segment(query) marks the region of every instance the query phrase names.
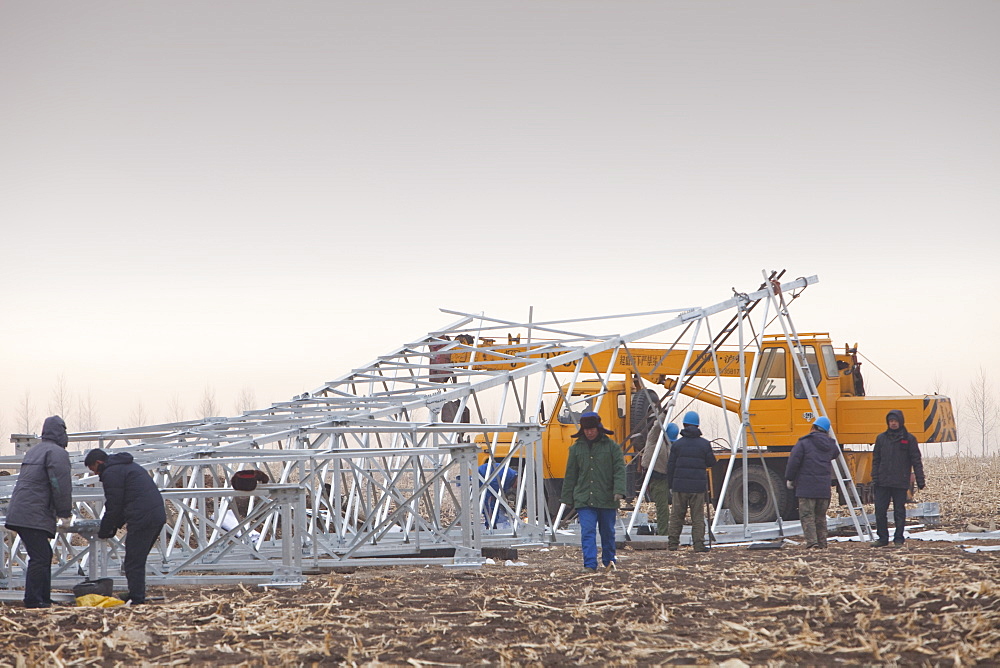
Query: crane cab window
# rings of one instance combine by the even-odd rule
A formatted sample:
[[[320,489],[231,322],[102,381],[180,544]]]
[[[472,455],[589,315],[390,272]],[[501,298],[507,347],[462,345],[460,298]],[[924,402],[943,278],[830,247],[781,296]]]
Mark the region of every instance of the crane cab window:
[[[584,412],[593,411],[594,396],[586,395],[579,393],[574,393],[569,404],[561,403],[561,409],[557,417],[558,421],[563,424],[578,424],[580,415]]]
[[[830,379],[839,378],[839,373],[835,353],[832,345],[823,345],[821,348],[822,356],[827,378]]]
[[[817,388],[821,377],[820,372],[819,360],[818,360],[815,347],[807,344],[803,348],[810,375],[811,375],[813,386]],[[795,398],[802,399],[806,398],[806,393],[802,386],[802,382],[797,369],[794,373],[794,394]],[[829,376],[829,370],[827,367],[827,373]]]
[[[786,352],[784,348],[772,347],[763,350],[750,393],[752,399],[781,399],[786,397],[787,391]]]

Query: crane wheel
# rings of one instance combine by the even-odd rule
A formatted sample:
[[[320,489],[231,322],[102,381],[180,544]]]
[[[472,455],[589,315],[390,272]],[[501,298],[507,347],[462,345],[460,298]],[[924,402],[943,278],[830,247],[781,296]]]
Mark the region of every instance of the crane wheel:
[[[747,470],[748,506],[748,523],[762,523],[776,521],[778,508],[782,509],[782,518],[786,520],[797,518],[797,503],[793,490],[788,490],[783,479],[775,472],[760,465],[750,465]],[[725,505],[731,512],[736,523],[744,523],[743,472],[741,466],[736,466],[726,493]]]

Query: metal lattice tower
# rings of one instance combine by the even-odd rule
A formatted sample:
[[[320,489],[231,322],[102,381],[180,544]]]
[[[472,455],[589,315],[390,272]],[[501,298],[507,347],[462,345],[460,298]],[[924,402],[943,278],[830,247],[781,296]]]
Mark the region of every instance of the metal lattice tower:
[[[738,294],[713,306],[543,322],[519,321],[448,311],[459,320],[410,342],[339,378],[287,401],[230,418],[210,418],[127,429],[70,434],[70,440],[117,452],[128,452],[154,476],[166,499],[169,521],[149,558],[150,584],[237,580],[274,585],[298,584],[305,574],[340,565],[439,564],[468,568],[481,564],[483,546],[541,545],[552,525],[544,494],[542,442],[547,396],[560,395],[569,402],[574,384],[585,378],[608,383],[613,367],[596,363],[596,359],[631,360],[632,347],[687,348],[693,364],[695,350],[714,350],[712,318],[730,317],[767,298],[769,288]],[[87,543],[78,536],[59,534],[52,581],[78,581],[80,574],[113,575],[123,553],[121,540]],[[82,466],[82,453],[73,453],[75,511],[80,518],[99,518],[104,497],[98,479]],[[517,488],[509,498],[483,483],[476,470],[484,451],[494,451],[501,434],[512,435],[512,445],[496,458],[493,476],[517,466]],[[23,581],[24,553],[14,534],[6,533],[0,561],[0,587],[12,587]],[[252,492],[237,492],[228,484],[233,474],[244,468],[261,469],[271,481]],[[503,509],[516,519],[508,527],[492,528],[482,520],[483,509]],[[0,477],[0,516],[14,487],[16,476]],[[819,280],[814,276],[780,284],[784,291],[800,290]],[[20,458],[3,458],[0,465],[16,465]]]

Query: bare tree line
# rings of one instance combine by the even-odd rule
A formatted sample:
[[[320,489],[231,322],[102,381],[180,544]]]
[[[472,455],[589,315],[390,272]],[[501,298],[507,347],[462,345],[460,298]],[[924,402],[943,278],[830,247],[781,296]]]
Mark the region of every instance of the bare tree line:
[[[0,434],[18,433],[35,434],[39,432],[42,420],[49,415],[60,415],[65,419],[71,432],[81,432],[128,427],[136,427],[156,423],[155,417],[147,408],[140,396],[130,408],[125,425],[114,425],[102,424],[95,399],[91,391],[74,396],[64,375],[60,373],[56,378],[49,400],[43,408],[27,388],[17,402],[12,423],[8,423],[5,413],[0,410]],[[222,416],[223,410],[211,385],[205,388],[195,411],[187,411],[178,392],[173,394],[166,407],[165,422],[180,422],[185,420]],[[252,387],[244,386],[239,392],[233,404],[235,413],[239,414],[256,408],[256,393]]]
[[[66,419],[72,432],[79,432],[126,427],[138,427],[157,422],[140,397],[129,410],[126,424],[110,426],[101,423],[96,402],[90,390],[74,396],[64,375],[58,374],[44,412],[29,390],[25,390],[17,404],[11,420],[0,410],[0,434],[17,433],[32,434],[40,431],[41,420],[47,415],[61,415]],[[997,450],[997,431],[1000,426],[1000,399],[987,371],[982,366],[969,385],[965,398],[961,401],[954,399],[956,416],[963,419],[963,439],[956,443],[956,455],[966,454],[973,455],[975,447],[983,457]],[[163,422],[172,422],[221,416],[223,411],[212,386],[207,384],[194,411],[187,411],[178,393],[173,394],[167,404]],[[235,415],[257,408],[257,398],[253,387],[245,386],[238,392],[233,405]],[[936,375],[932,380],[933,393],[947,394],[947,389],[940,375]],[[940,455],[944,457],[944,444],[940,444]]]

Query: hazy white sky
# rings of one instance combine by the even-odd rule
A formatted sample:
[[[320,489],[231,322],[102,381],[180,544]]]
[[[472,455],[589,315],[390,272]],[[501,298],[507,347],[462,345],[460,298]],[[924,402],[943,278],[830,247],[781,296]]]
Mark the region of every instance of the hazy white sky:
[[[238,391],[252,387],[260,406],[290,398],[454,319],[437,311],[442,306],[525,319],[530,305],[540,319],[712,304],[758,285],[762,269],[787,268],[788,276],[819,275],[792,312],[801,331],[830,331],[837,343],[852,343],[916,394],[940,389],[960,400],[978,369],[1000,373],[996,336],[1000,199],[1000,2],[803,2],[258,2],[61,2],[0,0],[0,438],[19,430],[24,396],[30,396],[39,430],[59,377],[72,398],[92,397],[101,428],[124,427],[140,402],[148,422],[165,421],[172,399],[194,418],[207,387],[225,414],[234,414]],[[899,389],[870,371],[874,392],[893,394]]]

